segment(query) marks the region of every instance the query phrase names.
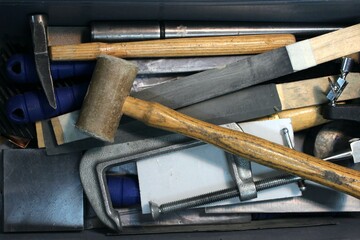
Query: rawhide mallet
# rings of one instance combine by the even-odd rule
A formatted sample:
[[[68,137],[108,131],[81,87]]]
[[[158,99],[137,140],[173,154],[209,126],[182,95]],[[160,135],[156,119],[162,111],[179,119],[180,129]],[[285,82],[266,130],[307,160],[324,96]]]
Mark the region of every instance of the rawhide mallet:
[[[109,142],[113,142],[122,114],[122,107],[126,98],[130,93],[133,83],[138,71],[137,65],[119,58],[106,55],[101,55],[97,60],[95,68],[84,100],[76,126],[83,131],[92,136],[101,140]]]
[[[150,126],[182,134],[212,144],[229,152],[266,166],[278,169],[327,186],[354,196],[360,199],[360,172],[355,170],[343,167],[285,147],[248,134],[224,128],[198,120],[170,109],[157,103],[140,100],[129,96],[130,90],[138,68],[131,63],[115,57],[107,56],[99,56],[95,69],[77,124],[78,128],[95,137],[107,141],[113,141],[122,113],[145,123]]]

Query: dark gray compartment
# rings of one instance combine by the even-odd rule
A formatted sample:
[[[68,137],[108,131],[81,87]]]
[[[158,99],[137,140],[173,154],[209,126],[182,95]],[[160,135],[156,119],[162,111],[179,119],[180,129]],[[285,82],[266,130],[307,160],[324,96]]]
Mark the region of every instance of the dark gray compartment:
[[[298,22],[337,23],[351,24],[360,22],[360,0],[270,0],[266,1],[262,0],[227,1],[205,0],[177,1],[171,0],[149,1],[114,1],[101,0],[95,1],[50,0],[44,1],[26,0],[20,1],[0,0],[0,42],[13,39],[30,41],[30,32],[27,15],[35,13],[44,13],[48,14],[50,26],[89,26],[91,21],[99,20],[182,20],[268,22],[294,23]],[[193,233],[122,236],[128,239],[186,239],[293,239],[359,239],[360,231],[358,225],[360,217],[356,215],[352,217],[343,217],[330,221],[328,226],[305,227],[299,228],[265,229],[261,230]],[[0,233],[0,239],[119,239],[120,237],[106,236],[106,231],[101,232],[93,231],[82,231],[73,233],[38,233],[6,234]]]
[[[332,0],[328,1],[316,0],[291,0],[285,1],[281,0],[225,1],[218,1],[214,0],[210,1],[176,1],[172,0],[168,1],[100,1],[89,1],[53,0],[43,1],[25,0],[23,1],[0,1],[0,26],[2,33],[12,37],[17,36],[23,36],[29,32],[27,18],[28,14],[37,13],[47,13],[49,16],[49,25],[78,26],[87,26],[91,21],[98,20],[190,20],[213,21],[239,21],[262,22],[308,22],[337,23],[355,23],[360,21],[360,1],[354,0]]]

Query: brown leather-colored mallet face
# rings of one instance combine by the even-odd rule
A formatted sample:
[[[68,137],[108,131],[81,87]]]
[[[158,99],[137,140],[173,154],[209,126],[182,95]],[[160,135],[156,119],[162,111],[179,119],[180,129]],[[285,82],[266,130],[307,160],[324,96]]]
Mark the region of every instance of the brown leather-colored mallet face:
[[[120,119],[122,115],[122,107],[129,94],[138,70],[137,66],[134,64],[119,58],[106,55],[101,55],[98,58],[87,93],[84,100],[76,126],[77,128],[94,137],[104,141],[113,142],[116,131],[119,125]]]

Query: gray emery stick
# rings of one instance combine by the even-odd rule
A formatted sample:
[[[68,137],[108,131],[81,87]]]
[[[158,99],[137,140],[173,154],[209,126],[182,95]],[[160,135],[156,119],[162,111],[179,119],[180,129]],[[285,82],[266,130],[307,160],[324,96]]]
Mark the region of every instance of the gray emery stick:
[[[266,84],[252,87],[228,94],[217,97],[182,108],[178,109],[178,111],[185,114],[202,120],[208,122],[219,125],[231,122],[242,122],[262,116],[272,115],[282,109],[281,102],[279,98],[275,84]]]
[[[356,43],[360,42],[360,23],[353,26],[296,43],[267,52],[249,57],[236,63],[230,64],[223,68],[204,71],[178,80],[167,83],[133,94],[132,96],[146,100],[157,102],[174,109],[183,107],[232,92],[299,71],[313,67],[319,64],[339,58],[360,51],[360,45]]]
[[[241,122],[256,118],[273,114],[285,110],[294,109],[328,103],[325,92],[329,90],[329,84],[328,79],[333,79],[337,76],[326,76],[324,77],[316,78],[300,81],[278,84],[266,84],[255,86],[217,97],[185,107],[178,109],[178,111],[187,115],[209,122],[216,124],[222,124],[232,122]],[[355,99],[360,97],[360,73],[350,73],[348,76],[348,86],[344,91],[340,101]]]

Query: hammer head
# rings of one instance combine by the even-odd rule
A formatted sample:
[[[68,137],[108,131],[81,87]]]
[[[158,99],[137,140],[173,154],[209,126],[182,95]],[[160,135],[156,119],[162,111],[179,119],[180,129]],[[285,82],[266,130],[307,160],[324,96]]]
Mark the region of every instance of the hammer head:
[[[124,102],[129,94],[138,70],[137,66],[129,62],[119,58],[106,55],[101,55],[98,58],[87,93],[84,100],[76,126],[77,128],[94,137],[104,141],[113,142],[116,130],[118,127],[122,113],[122,107]]]

